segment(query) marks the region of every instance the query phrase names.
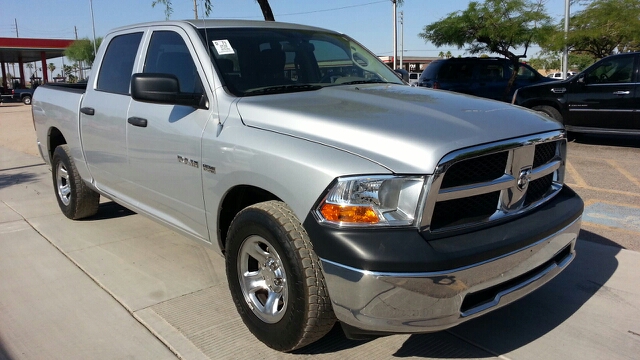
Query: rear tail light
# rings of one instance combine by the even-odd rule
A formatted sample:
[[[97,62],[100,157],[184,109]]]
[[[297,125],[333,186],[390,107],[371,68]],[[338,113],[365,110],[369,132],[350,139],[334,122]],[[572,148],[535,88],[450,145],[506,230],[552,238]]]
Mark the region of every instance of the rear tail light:
[[[433,83],[433,89],[439,89],[440,87],[440,86],[439,82],[435,81]]]

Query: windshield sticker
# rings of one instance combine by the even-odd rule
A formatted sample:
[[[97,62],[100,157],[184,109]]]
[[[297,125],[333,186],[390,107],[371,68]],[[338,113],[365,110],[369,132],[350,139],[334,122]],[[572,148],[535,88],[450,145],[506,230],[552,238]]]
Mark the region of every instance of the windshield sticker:
[[[214,40],[212,42],[218,54],[218,55],[222,55],[235,54],[234,50],[231,46],[230,42],[227,40]]]

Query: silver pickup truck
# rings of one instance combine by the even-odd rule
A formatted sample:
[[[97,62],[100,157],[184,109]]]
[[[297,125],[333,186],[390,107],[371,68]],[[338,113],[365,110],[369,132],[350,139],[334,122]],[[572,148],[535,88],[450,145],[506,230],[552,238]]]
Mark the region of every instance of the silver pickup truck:
[[[51,166],[55,193],[62,212],[72,220],[96,214],[101,195],[213,248],[225,257],[229,288],[240,316],[255,336],[272,348],[288,352],[322,338],[338,320],[349,338],[358,339],[393,333],[422,333],[445,329],[510,303],[548,282],[572,261],[583,209],[583,201],[564,184],[566,144],[563,126],[550,118],[506,104],[452,93],[408,86],[363,46],[343,34],[313,27],[273,22],[199,20],[140,24],[116,29],[104,38],[87,86],[39,86],[33,98],[33,115],[41,157]]]

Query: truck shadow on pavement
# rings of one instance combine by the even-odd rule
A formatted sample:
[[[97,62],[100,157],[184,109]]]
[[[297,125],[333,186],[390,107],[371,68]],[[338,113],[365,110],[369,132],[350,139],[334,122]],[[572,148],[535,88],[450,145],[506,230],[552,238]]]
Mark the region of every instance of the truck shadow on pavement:
[[[78,220],[79,221],[96,221],[108,219],[114,219],[133,215],[137,214],[135,212],[124,207],[112,201],[108,201],[99,204],[98,212],[94,215],[90,217]]]
[[[506,354],[533,342],[547,334],[574,315],[612,276],[619,264],[615,256],[620,251],[619,247],[597,245],[592,242],[583,240],[585,233],[583,229],[576,246],[576,257],[569,267],[547,284],[522,299],[503,308],[448,330],[451,334],[470,343],[479,345],[487,351],[487,358]],[[437,334],[415,335],[407,340],[395,355],[399,357],[418,356],[447,358],[445,354],[426,348],[417,346]],[[599,244],[614,243],[605,238],[597,240]],[[588,238],[593,239],[600,236],[590,233]]]
[[[590,145],[605,146],[640,148],[640,135],[606,135],[584,134],[570,134],[570,140],[577,143]]]
[[[613,242],[601,236],[582,230],[581,234],[576,246],[576,257],[569,267],[547,284],[520,300],[505,307],[445,331],[427,334],[411,335],[392,356],[398,357],[457,358],[490,358],[511,352],[533,342],[547,334],[574,315],[607,281],[620,265],[615,257],[621,248]],[[294,354],[315,354],[332,353],[360,346],[369,341],[354,341],[346,339],[338,323],[329,334],[317,342],[294,352]],[[613,245],[617,246],[601,246],[600,244]]]

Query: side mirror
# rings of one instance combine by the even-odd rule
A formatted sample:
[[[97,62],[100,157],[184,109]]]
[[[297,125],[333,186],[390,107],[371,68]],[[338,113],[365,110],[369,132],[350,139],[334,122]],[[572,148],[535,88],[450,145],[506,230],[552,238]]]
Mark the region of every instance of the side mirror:
[[[396,69],[394,70],[402,80],[408,83],[409,81],[409,74],[406,70],[402,69]]]
[[[585,83],[585,76],[584,74],[580,74],[576,80],[576,83],[579,84],[584,85]]]
[[[189,93],[181,93],[178,78],[174,75],[170,74],[152,73],[137,73],[132,75],[131,82],[131,95],[134,100],[144,102],[173,105],[181,105],[199,107],[202,101],[203,94]]]

